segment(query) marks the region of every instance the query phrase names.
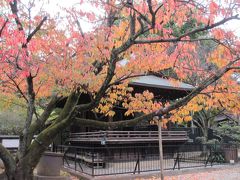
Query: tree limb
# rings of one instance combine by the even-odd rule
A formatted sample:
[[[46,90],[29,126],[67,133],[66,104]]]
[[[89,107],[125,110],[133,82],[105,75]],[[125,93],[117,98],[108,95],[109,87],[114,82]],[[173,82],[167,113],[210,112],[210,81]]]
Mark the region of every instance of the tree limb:
[[[77,25],[82,37],[84,38],[84,34],[80,23],[78,19],[76,21]]]
[[[10,7],[12,12],[15,16],[15,21],[18,27],[19,32],[20,31],[24,31],[23,25],[20,20],[18,15],[18,11],[17,0],[14,0],[8,4],[10,4]],[[23,43],[22,46],[24,48],[26,48],[28,43],[30,42],[33,37],[41,28],[44,23],[47,19],[47,16],[45,16],[34,30],[30,33],[26,39],[26,43]]]
[[[36,132],[42,128],[49,117],[54,109],[55,109],[57,102],[62,98],[56,95],[52,96],[52,97],[50,101],[44,110],[44,111],[37,120],[34,121],[29,128],[29,135],[31,138],[32,139]]]
[[[234,15],[236,16],[229,17],[222,20],[214,24],[205,26],[206,27],[199,28],[194,30],[190,32],[188,32],[182,35],[177,38],[169,39],[149,40],[136,40],[139,36],[146,32],[147,32],[152,29],[152,27],[148,28],[143,27],[138,30],[134,36],[132,34],[120,47],[116,48],[113,48],[111,54],[110,61],[106,77],[101,87],[98,92],[97,92],[95,97],[94,100],[87,104],[82,105],[78,105],[76,108],[77,111],[85,111],[93,108],[97,106],[104,95],[106,90],[109,88],[109,85],[114,75],[114,72],[116,67],[116,63],[119,59],[119,55],[123,52],[130,48],[133,44],[157,43],[166,42],[177,42],[181,41],[181,39],[192,34],[193,34],[206,30],[211,29],[233,19],[238,19],[238,15]],[[161,114],[159,110],[157,114],[159,113]],[[169,112],[166,108],[164,111],[166,110]]]
[[[181,41],[184,37],[188,37],[189,36],[197,33],[200,32],[212,29],[225,23],[231,20],[235,19],[239,19],[239,15],[237,13],[237,15],[222,19],[222,20],[218,22],[211,25],[207,25],[203,27],[198,28],[189,32],[187,32],[183,34],[176,38],[163,39],[147,40],[135,40],[134,43],[137,44],[148,44],[155,43],[172,42],[177,42]]]
[[[8,179],[12,179],[12,178],[14,174],[16,169],[16,165],[15,161],[13,157],[7,149],[0,143],[0,160],[1,158],[3,162],[5,167],[5,171],[8,177]]]
[[[81,93],[77,91],[74,91],[69,95],[66,103],[65,104],[63,109],[57,119],[49,126],[40,132],[33,142],[31,144],[28,150],[28,153],[24,156],[23,161],[27,162],[31,167],[35,167],[37,164],[39,160],[40,156],[48,147],[52,141],[56,136],[59,132],[63,130],[71,124],[74,118],[73,118],[75,114],[75,107],[77,104]]]
[[[8,19],[7,19],[2,26],[0,30],[0,38],[2,34],[2,33],[8,22]]]
[[[83,125],[89,126],[100,127],[98,128],[108,129],[109,127],[113,129],[119,127],[126,127],[133,126],[143,121],[147,121],[151,120],[154,116],[160,116],[160,117],[168,113],[173,110],[177,109],[185,105],[201,92],[203,90],[211,84],[222,77],[223,75],[231,69],[230,67],[235,63],[240,60],[240,58],[238,58],[233,61],[232,61],[226,66],[216,72],[216,74],[208,78],[204,81],[196,88],[189,94],[185,97],[181,99],[170,105],[160,109],[157,111],[129,120],[113,122],[105,122],[96,120],[80,118],[75,118],[75,123],[83,123]]]
[[[135,12],[134,12],[130,14],[130,35],[133,36],[134,36],[135,32],[136,24],[136,16]]]
[[[74,123],[76,125],[78,124],[82,126],[95,127],[96,129],[96,127],[100,129],[114,129],[122,127],[132,127],[143,121],[148,121],[153,119],[154,115],[154,113],[151,113],[149,114],[135,118],[130,120],[126,120],[111,122],[106,122],[97,120],[81,118],[75,118]]]
[[[8,78],[13,82],[13,86],[15,86],[19,92],[26,101],[27,103],[28,101],[28,100],[24,93],[21,89],[19,85],[14,79],[15,78],[13,78],[9,75],[6,73],[5,73]]]
[[[147,16],[144,15],[135,8],[133,7],[135,6],[130,5],[132,6],[129,5],[125,5],[128,7],[138,14],[140,18],[144,20],[144,22],[145,22],[150,25],[152,24],[151,20],[149,20]]]
[[[33,37],[41,28],[44,23],[47,19],[47,16],[45,16],[38,25],[28,36],[26,40],[26,45],[30,42]]]
[[[153,12],[152,4],[152,0],[147,0],[148,8],[151,15],[152,16],[151,23],[152,28],[155,28],[156,16],[154,15],[156,15],[154,11]]]
[[[224,67],[220,69],[213,75],[208,78],[204,81],[196,88],[189,94],[183,98],[168,106],[157,111],[156,114],[160,116],[165,114],[173,110],[185,105],[192,99],[208,86],[216,81],[221,78],[224,74],[230,70],[232,65],[236,63],[236,62],[240,60],[240,58],[239,57],[234,60],[230,62]]]
[[[20,136],[20,141],[19,152],[20,150],[19,158],[22,158],[25,154],[29,145],[30,145],[32,140],[30,136],[29,135],[29,128],[32,122],[33,115],[35,111],[35,96],[34,87],[33,78],[30,72],[30,75],[26,78],[27,90],[27,98],[28,100],[26,121],[25,122],[22,134]]]
[[[23,29],[24,31],[23,26],[20,20],[18,15],[18,11],[17,2],[19,0],[14,0],[9,3],[10,5],[10,7],[12,12],[15,16],[15,21],[18,27],[19,32],[20,31],[23,31]]]

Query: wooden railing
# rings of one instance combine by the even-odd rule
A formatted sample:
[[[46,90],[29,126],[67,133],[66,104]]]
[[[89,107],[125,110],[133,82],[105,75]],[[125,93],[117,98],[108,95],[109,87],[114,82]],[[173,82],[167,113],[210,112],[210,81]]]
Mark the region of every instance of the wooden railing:
[[[158,131],[98,131],[96,132],[91,132],[75,133],[71,133],[69,139],[67,140],[72,141],[87,141],[102,140],[104,139],[105,141],[122,140],[153,140],[158,139]],[[163,140],[186,140],[188,139],[187,132],[185,131],[162,131],[162,136]]]

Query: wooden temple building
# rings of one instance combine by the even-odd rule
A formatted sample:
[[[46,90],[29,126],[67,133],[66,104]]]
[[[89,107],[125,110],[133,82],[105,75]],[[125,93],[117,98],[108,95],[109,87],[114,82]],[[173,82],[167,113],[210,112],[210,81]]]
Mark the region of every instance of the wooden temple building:
[[[124,127],[113,129],[107,130],[96,127],[91,127],[83,126],[75,124],[70,127],[70,131],[64,144],[67,145],[79,147],[87,147],[91,146],[98,147],[106,146],[110,147],[127,146],[132,145],[136,146],[149,145],[154,145],[158,144],[158,133],[156,125],[152,125],[148,122],[144,122],[132,127]],[[174,86],[173,83],[167,79],[162,78],[154,75],[147,75],[133,79],[129,84],[130,87],[133,87],[133,93],[140,93],[146,90],[148,90],[154,94],[154,98],[159,101],[163,102],[171,100],[175,100],[181,98],[185,96],[192,91],[194,87],[191,85],[181,82]],[[177,130],[171,131],[171,124],[169,124],[168,129],[164,129],[162,133],[163,144],[182,144],[188,141],[187,131],[179,131]],[[115,112],[116,112],[115,116],[110,121],[126,120],[134,118],[128,115],[128,117],[124,116],[125,109],[116,107]],[[94,116],[93,112],[87,112],[80,117],[88,119],[93,119],[97,116]],[[90,98],[86,95],[82,95],[80,98],[82,103],[90,102]],[[110,120],[105,117],[106,119],[101,120],[106,121]]]
[[[114,145],[134,143],[134,144],[149,143],[154,144],[158,142],[158,134],[156,125],[152,125],[148,122],[144,122],[132,127],[127,127],[123,128],[121,127],[116,129],[104,130],[97,127],[84,127],[80,125],[75,125],[71,126],[70,130],[70,134],[67,140],[69,144],[74,145],[78,145],[82,144],[86,145],[91,144],[99,145],[103,144]],[[154,94],[154,98],[159,101],[163,102],[171,100],[175,100],[183,97],[187,95],[194,87],[188,84],[181,82],[175,85],[170,81],[166,79],[152,75],[146,75],[134,79],[130,82],[129,86],[134,88],[133,93],[140,93],[146,90],[148,90]],[[183,131],[171,131],[171,124],[169,123],[168,129],[164,129],[162,134],[163,138],[163,143],[182,143],[188,140],[187,132]],[[133,119],[133,116],[124,117],[125,109],[116,107],[115,109],[116,115],[110,120],[113,121]],[[92,119],[96,118],[92,112],[86,112],[82,117]],[[82,99],[86,102],[90,101],[87,95],[83,95]],[[101,119],[104,121],[108,121],[110,119]]]
[[[96,176],[101,176],[121,174],[134,174],[142,172],[155,171],[159,171],[159,146],[158,127],[146,121],[140,123],[131,127],[117,127],[114,129],[102,129],[99,127],[90,127],[79,124],[73,124],[70,128],[64,142],[59,146],[64,155],[64,167],[68,170],[76,172],[82,177],[89,176],[85,179],[91,179]],[[163,157],[164,169],[172,169],[190,167],[206,166],[209,162],[213,163],[212,153],[205,153],[205,156],[202,156],[202,152],[207,150],[200,145],[191,143],[188,133],[185,128],[178,128],[174,123],[169,123],[166,129],[162,129]],[[147,75],[142,77],[134,78],[128,85],[134,88],[133,93],[139,93],[148,90],[154,94],[154,98],[158,101],[164,102],[178,99],[184,97],[192,91],[194,87],[188,84],[181,82],[175,85],[167,79],[153,75]],[[127,120],[134,118],[134,117],[124,116],[126,109],[119,107],[115,107],[115,115],[110,122]],[[82,118],[91,119],[95,119],[97,115],[92,112],[86,112],[78,116]],[[90,102],[90,98],[85,94],[80,97],[80,103],[86,103]],[[102,116],[102,121],[108,122],[109,118]],[[65,101],[59,104],[64,105]],[[135,113],[135,117],[139,115]]]

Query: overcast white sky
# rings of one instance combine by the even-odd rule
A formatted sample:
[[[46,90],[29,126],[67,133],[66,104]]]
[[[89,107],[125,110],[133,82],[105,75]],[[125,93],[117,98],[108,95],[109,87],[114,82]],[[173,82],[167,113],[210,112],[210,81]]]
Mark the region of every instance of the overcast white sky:
[[[61,8],[69,8],[73,6],[78,6],[79,8],[79,4],[80,0],[48,0],[49,2],[49,4],[46,4],[45,7],[48,13],[49,12],[51,14],[55,14],[59,12],[60,10],[63,14],[63,11],[61,11]],[[92,25],[89,23],[85,21],[80,20],[82,28],[84,32],[91,30]],[[93,7],[88,3],[83,3],[85,4],[81,4],[81,9],[83,9],[85,11],[93,11],[93,10],[97,11],[97,9]],[[83,2],[85,1],[87,0],[83,0]]]
[[[75,6],[81,1],[79,0],[45,0],[47,2],[49,2],[44,5],[44,9],[45,9],[51,14],[55,14],[60,11],[63,12],[60,10],[62,6],[63,7],[67,8],[68,7]],[[226,30],[231,30],[235,32],[235,34],[237,34],[240,38],[240,20],[234,20],[224,25],[224,28],[228,29]],[[97,9],[91,6],[90,4],[84,3],[85,4],[80,6],[85,10],[83,11],[99,11],[99,9]],[[81,21],[82,27],[85,32],[90,30],[91,28],[91,24],[87,23],[88,22]],[[84,1],[86,2],[88,0],[83,0],[83,3]],[[39,1],[43,1],[43,0],[37,0]],[[29,0],[25,0],[27,1]]]

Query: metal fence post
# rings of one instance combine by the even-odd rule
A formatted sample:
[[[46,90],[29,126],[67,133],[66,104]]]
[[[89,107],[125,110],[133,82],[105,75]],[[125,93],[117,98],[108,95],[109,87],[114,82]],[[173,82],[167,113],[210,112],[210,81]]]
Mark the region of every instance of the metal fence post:
[[[64,160],[65,156],[64,158],[64,153],[62,151],[62,147],[60,145],[59,149],[60,147],[60,153],[63,153],[63,155],[62,162],[63,160],[62,164],[63,162],[63,168],[64,166]]]
[[[92,176],[94,176],[94,149],[92,147],[92,167],[91,165],[92,169]]]
[[[74,168],[76,172],[77,169],[77,159],[76,155],[77,157],[76,148],[74,148],[74,154],[75,152],[74,156],[74,160],[75,158],[74,163]]]
[[[140,162],[139,149],[138,152],[138,174],[140,174]]]
[[[180,170],[180,157],[179,148],[178,150],[178,154],[177,155],[178,159],[177,164],[178,162],[178,170]]]
[[[213,161],[213,156],[212,147],[210,147],[210,153],[211,165],[212,167]]]

